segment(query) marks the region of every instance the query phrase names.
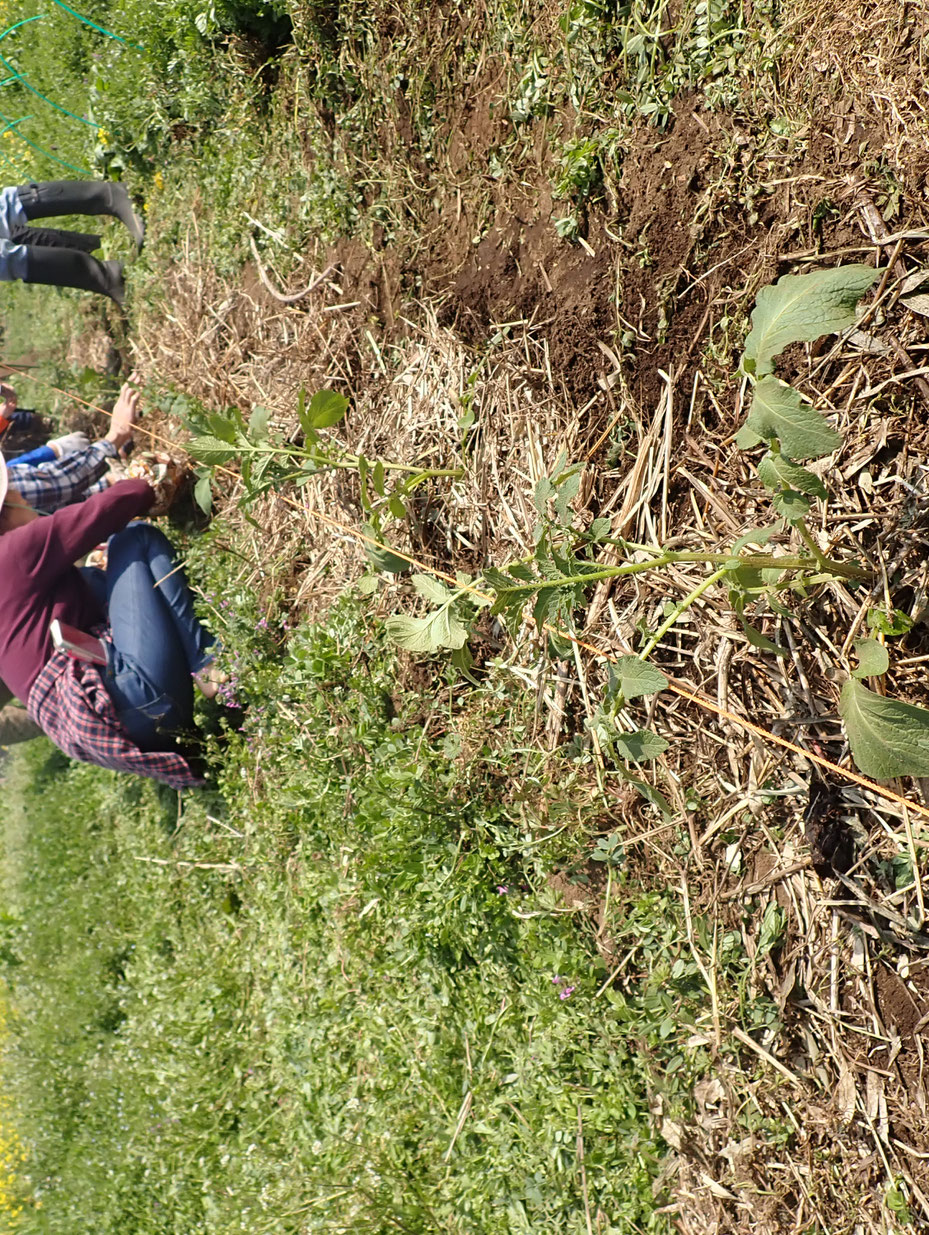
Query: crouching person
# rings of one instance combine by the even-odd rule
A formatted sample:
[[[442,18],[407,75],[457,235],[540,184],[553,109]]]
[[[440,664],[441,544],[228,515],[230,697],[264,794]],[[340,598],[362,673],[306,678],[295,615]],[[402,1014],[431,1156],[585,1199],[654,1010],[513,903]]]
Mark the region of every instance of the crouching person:
[[[182,789],[203,782],[185,752],[184,742],[193,725],[193,680],[208,697],[217,691],[211,672],[213,640],[196,618],[191,594],[165,536],[150,524],[135,522],[152,509],[157,494],[145,480],[125,480],[42,519],[10,485],[7,469],[0,454],[0,678],[15,695],[26,702],[29,717],[66,755],[109,768],[134,772]],[[52,642],[52,623],[57,622],[100,640],[100,663],[80,658]],[[108,541],[105,606],[74,563],[103,541]]]

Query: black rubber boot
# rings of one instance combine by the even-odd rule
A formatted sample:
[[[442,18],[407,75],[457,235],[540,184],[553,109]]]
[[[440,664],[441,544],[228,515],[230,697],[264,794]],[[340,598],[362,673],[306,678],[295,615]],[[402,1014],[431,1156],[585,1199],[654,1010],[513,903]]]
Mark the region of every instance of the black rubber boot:
[[[12,244],[26,244],[36,246],[77,249],[89,253],[100,247],[101,241],[100,235],[47,228],[20,227],[11,229],[9,239]]]
[[[122,263],[115,261],[103,261],[76,249],[27,246],[27,274],[24,282],[75,288],[107,296],[122,306],[125,300],[125,288],[122,275]]]
[[[51,181],[26,184],[17,188],[17,195],[28,220],[60,215],[109,215],[120,219],[129,231],[138,249],[142,248],[144,237],[144,223],[134,210],[127,192],[122,184],[109,181]]]

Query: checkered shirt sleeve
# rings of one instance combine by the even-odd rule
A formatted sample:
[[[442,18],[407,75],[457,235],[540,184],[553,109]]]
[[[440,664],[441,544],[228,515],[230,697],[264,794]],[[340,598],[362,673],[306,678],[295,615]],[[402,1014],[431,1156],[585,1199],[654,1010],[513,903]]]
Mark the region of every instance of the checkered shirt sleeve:
[[[42,513],[51,513],[62,507],[83,499],[91,492],[107,487],[104,479],[109,459],[116,457],[117,449],[113,443],[102,440],[63,458],[36,465],[22,465],[12,461],[8,466],[10,485],[16,488],[27,504]]]

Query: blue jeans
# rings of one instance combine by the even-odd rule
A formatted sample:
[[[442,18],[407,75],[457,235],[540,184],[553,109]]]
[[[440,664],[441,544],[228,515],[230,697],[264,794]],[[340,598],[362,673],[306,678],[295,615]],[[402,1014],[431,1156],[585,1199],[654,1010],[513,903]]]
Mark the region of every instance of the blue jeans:
[[[212,661],[214,640],[195,617],[192,596],[166,537],[155,526],[137,521],[109,539],[106,578],[106,595],[112,641],[104,680],[125,730],[142,751],[170,748],[170,736],[191,728],[193,719],[193,685],[190,677]]]
[[[17,188],[13,186],[0,187],[0,281],[25,280],[27,271],[27,247],[23,244],[14,243],[11,238],[14,231],[27,225],[28,221],[19,199]]]

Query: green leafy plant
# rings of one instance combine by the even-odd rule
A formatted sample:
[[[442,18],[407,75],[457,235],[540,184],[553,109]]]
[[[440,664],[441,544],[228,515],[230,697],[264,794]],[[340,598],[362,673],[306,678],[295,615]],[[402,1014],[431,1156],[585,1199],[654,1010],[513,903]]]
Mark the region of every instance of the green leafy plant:
[[[723,583],[749,642],[761,650],[781,655],[784,651],[744,620],[745,605],[763,598],[778,611],[777,592],[788,587],[804,592],[809,586],[835,578],[853,585],[870,581],[870,573],[858,563],[827,557],[805,522],[814,502],[827,499],[826,483],[803,463],[829,455],[841,445],[842,437],[802,395],[775,375],[775,360],[791,343],[808,342],[853,325],[857,303],[879,273],[871,267],[852,265],[801,275],[786,275],[759,293],[740,367],[753,388],[748,416],[736,440],[746,450],[763,443],[767,449],[758,463],[758,477],[771,494],[777,523],[747,533],[722,553],[671,550],[611,537],[608,519],[594,519],[586,529],[577,528],[571,505],[579,490],[582,470],[561,455],[551,474],[537,482],[533,496],[537,516],[532,557],[485,570],[474,586],[480,595],[492,598],[491,612],[515,632],[528,617],[557,641],[572,629],[574,615],[595,583],[684,563],[704,563],[710,571],[690,594],[669,608],[655,632],[646,632],[638,655],[621,657],[612,668],[605,699],[590,726],[601,748],[611,751],[630,781],[663,813],[671,810],[659,793],[627,769],[660,756],[666,745],[659,735],[632,725],[624,710],[636,697],[663,689],[664,676],[645,662],[685,611],[711,587]],[[853,758],[864,773],[879,778],[929,774],[929,711],[873,693],[859,679],[886,673],[889,663],[882,645],[868,639],[861,647],[861,665],[844,686],[839,704]],[[463,649],[466,628],[447,619],[459,598],[443,595],[440,608],[416,620],[415,631],[393,619],[389,632],[412,650],[432,653],[453,645]],[[774,534],[794,533],[800,543],[795,552],[762,551]],[[599,544],[618,550],[619,564],[606,564],[591,554]],[[906,626],[895,617],[871,625],[901,633]]]
[[[356,472],[360,479],[360,500],[368,520],[366,527],[370,539],[380,540],[387,519],[402,519],[407,515],[409,500],[417,489],[430,479],[459,477],[460,469],[435,469],[378,459],[374,461],[352,452],[324,433],[342,422],[350,402],[340,393],[323,389],[308,399],[304,390],[298,396],[297,414],[303,443],[282,439],[272,426],[268,409],[256,406],[247,422],[237,407],[220,414],[188,410],[186,418],[195,435],[188,444],[189,453],[208,468],[201,473],[195,492],[198,503],[208,512],[211,504],[210,468],[238,462],[248,504],[261,494],[286,484],[301,486],[320,473],[344,470]],[[382,546],[373,548],[370,557],[376,569],[397,572],[406,569],[407,563]]]
[[[628,769],[659,757],[667,745],[659,735],[634,725],[624,709],[638,697],[661,690],[667,682],[647,659],[683,614],[710,588],[724,583],[747,640],[760,650],[783,655],[782,650],[744,619],[745,606],[763,598],[778,611],[777,592],[788,587],[801,591],[831,578],[851,584],[868,582],[871,574],[859,564],[827,556],[805,522],[814,502],[828,498],[824,480],[803,464],[836,451],[843,438],[820,413],[774,373],[776,359],[790,344],[810,341],[853,325],[857,303],[878,275],[872,267],[853,265],[801,275],[787,275],[759,292],[740,367],[753,388],[748,415],[735,440],[741,448],[767,447],[757,466],[759,479],[771,494],[777,523],[746,533],[725,552],[672,550],[611,537],[609,519],[599,518],[579,529],[572,506],[580,488],[582,468],[560,455],[551,473],[537,482],[532,496],[537,516],[531,556],[486,570],[476,580],[462,573],[454,589],[423,573],[412,577],[413,590],[430,606],[424,614],[390,617],[386,630],[396,643],[414,653],[450,652],[466,674],[472,664],[466,641],[479,610],[487,608],[515,633],[528,617],[557,643],[573,628],[574,615],[595,583],[684,563],[705,564],[709,573],[686,597],[669,607],[656,630],[646,633],[637,655],[621,657],[612,669],[604,703],[589,725],[598,744],[612,753],[624,775],[664,815],[671,809],[658,791]],[[406,518],[414,491],[430,479],[459,477],[460,469],[436,469],[383,460],[372,461],[343,447],[327,433],[345,417],[349,400],[326,389],[309,398],[301,391],[297,411],[303,441],[283,440],[272,428],[268,410],[256,408],[247,422],[239,410],[187,415],[196,431],[189,452],[209,468],[239,461],[247,502],[273,487],[303,484],[322,471],[350,470],[358,474],[369,560],[375,571],[401,573],[408,563],[382,541],[385,521]],[[862,662],[843,687],[839,707],[854,760],[865,774],[880,778],[909,774],[929,775],[929,711],[873,693],[859,679],[882,676],[890,666],[883,645],[868,639],[859,645]],[[795,551],[763,551],[775,534],[794,533],[800,543]],[[878,631],[902,634],[907,623],[895,614],[869,622]],[[203,471],[195,495],[206,510],[211,502],[209,471]],[[593,554],[600,544],[618,551],[619,563],[605,564]]]

